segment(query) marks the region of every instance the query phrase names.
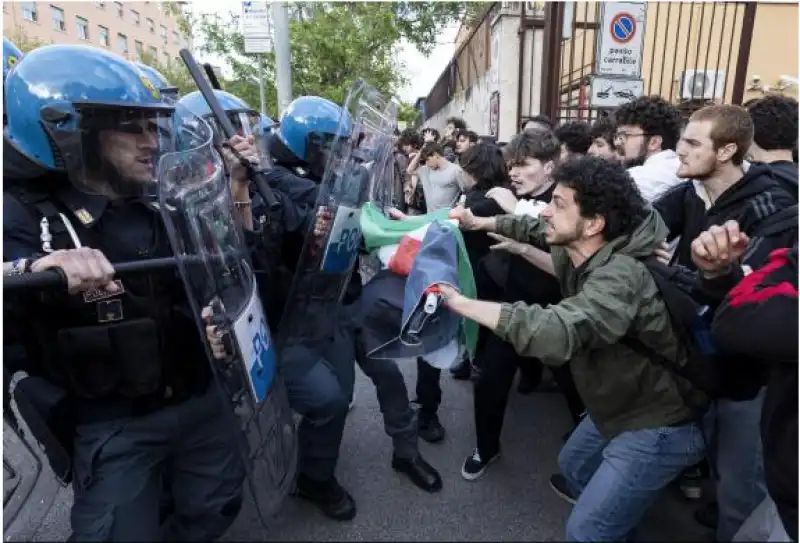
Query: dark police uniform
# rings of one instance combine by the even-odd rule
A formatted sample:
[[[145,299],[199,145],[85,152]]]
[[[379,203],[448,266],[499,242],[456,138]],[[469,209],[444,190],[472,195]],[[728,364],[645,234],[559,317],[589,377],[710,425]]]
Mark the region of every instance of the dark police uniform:
[[[349,404],[353,394],[355,361],[375,385],[386,431],[393,441],[395,457],[408,462],[402,467],[417,471],[413,477],[415,484],[436,488],[436,483],[419,463],[417,414],[410,404],[404,377],[394,361],[367,357],[362,344],[361,276],[357,268],[352,274],[343,299],[336,315],[325,316],[335,322],[333,334],[329,344],[317,349],[301,348],[280,360],[293,410],[303,413],[316,413],[317,421],[300,428],[300,471],[319,481],[327,474],[333,475],[339,453],[339,447]],[[318,185],[306,177],[298,176],[289,168],[278,165],[267,174],[271,188],[291,199],[295,206],[301,206],[306,214],[312,214],[303,223],[311,223],[316,207]],[[298,228],[293,235],[287,236],[288,244],[284,247],[288,263],[293,269],[299,256],[306,228]],[[320,427],[320,418],[327,422]]]
[[[58,406],[61,413],[67,411],[75,431],[59,431],[73,442],[63,444],[72,451],[74,502],[72,513],[73,540],[127,540],[150,541],[162,539],[206,541],[220,537],[233,522],[241,507],[244,469],[234,443],[232,413],[220,408],[220,397],[177,269],[121,279],[124,292],[111,296],[90,293],[70,295],[62,290],[21,294],[5,302],[6,317],[25,324],[17,327],[35,373],[66,392],[67,401]],[[173,256],[158,210],[148,201],[131,199],[115,202],[78,192],[63,178],[54,198],[32,197],[30,192],[16,193],[6,185],[3,198],[4,222],[3,250],[6,261],[42,253],[44,230],[50,230],[53,250],[75,248],[59,214],[67,218],[83,245],[102,251],[112,263]],[[159,501],[165,482],[171,490],[176,512],[160,527]],[[257,247],[260,233],[246,233],[248,245]]]

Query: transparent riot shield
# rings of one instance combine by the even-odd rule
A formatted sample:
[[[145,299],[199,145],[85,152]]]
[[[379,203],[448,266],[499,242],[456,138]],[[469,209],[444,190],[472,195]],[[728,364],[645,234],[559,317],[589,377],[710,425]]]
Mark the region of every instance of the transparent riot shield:
[[[194,148],[162,156],[159,162],[158,173],[159,208],[165,224],[198,328],[225,404],[238,427],[235,437],[245,463],[251,492],[263,523],[275,511],[294,483],[297,453],[296,429],[284,385],[276,372],[277,360],[242,229],[235,219],[229,184],[221,157],[213,146],[211,128],[203,121],[195,122],[189,127],[175,127],[178,132],[190,130]],[[206,324],[214,324],[222,331],[228,357],[223,360],[215,359],[206,337]]]
[[[318,222],[308,228],[279,329],[278,340],[281,353],[287,353],[289,348],[296,346],[310,347],[327,341],[332,331],[338,305],[343,297],[358,257],[361,243],[360,215],[362,206],[372,198],[385,196],[384,186],[393,182],[393,169],[385,167],[386,143],[390,143],[396,119],[397,106],[364,81],[357,81],[348,93],[336,134],[327,141],[327,161],[315,210]]]

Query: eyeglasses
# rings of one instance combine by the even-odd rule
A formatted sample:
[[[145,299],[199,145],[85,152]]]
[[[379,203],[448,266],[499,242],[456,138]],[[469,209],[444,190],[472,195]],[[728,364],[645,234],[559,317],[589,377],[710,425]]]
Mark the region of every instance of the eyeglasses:
[[[618,140],[625,141],[630,138],[639,137],[649,137],[653,135],[649,133],[641,133],[633,134],[622,131],[618,131],[614,136],[614,141]]]

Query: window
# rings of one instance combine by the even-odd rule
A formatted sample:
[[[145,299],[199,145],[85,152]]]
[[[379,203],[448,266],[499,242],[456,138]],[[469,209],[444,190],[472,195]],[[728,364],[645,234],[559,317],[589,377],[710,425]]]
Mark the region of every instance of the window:
[[[146,20],[149,31],[153,34],[155,33],[155,24],[153,19],[149,18],[146,19]]]
[[[137,11],[133,10],[131,10],[131,14],[133,19],[133,22],[135,26],[140,26],[140,15]]]
[[[128,45],[127,36],[126,36],[122,34],[118,34],[117,38],[117,42],[118,48],[123,54],[127,54],[128,52]]]
[[[89,29],[88,22],[86,19],[79,16],[76,16],[77,29],[78,33],[78,37],[82,40],[89,40]]]
[[[52,6],[51,5],[51,9],[53,25],[54,30],[65,32],[66,30],[66,25],[64,19],[64,12],[62,9]]]
[[[97,9],[105,9],[105,2],[95,2],[95,5]]]
[[[34,2],[23,2],[22,5],[23,15],[24,19],[33,22],[38,22],[38,15],[36,6]]]
[[[135,50],[136,58],[140,60],[141,60],[143,53],[143,43],[140,41],[136,40],[135,43]]]
[[[98,34],[101,45],[108,47],[110,45],[109,40],[109,31],[107,27],[102,26],[98,25]]]
[[[118,18],[123,19],[124,17],[124,11],[123,4],[120,2],[114,2],[115,6],[116,13]]]
[[[157,56],[157,48],[153,46],[149,46],[148,48],[148,52],[151,57],[152,57],[152,61],[156,62],[158,61]]]
[[[172,33],[173,37],[173,43],[177,45],[180,44],[180,37],[178,32],[177,31],[173,31]]]
[[[160,33],[163,40],[163,43],[166,44],[168,43],[167,31],[167,27],[163,25],[160,25]]]

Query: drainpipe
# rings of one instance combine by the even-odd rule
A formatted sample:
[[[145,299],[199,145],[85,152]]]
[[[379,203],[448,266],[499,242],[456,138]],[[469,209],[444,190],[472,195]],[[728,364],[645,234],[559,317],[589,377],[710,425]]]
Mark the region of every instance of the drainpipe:
[[[521,14],[519,22],[519,28],[518,32],[519,40],[519,50],[518,54],[519,58],[518,77],[517,109],[516,118],[516,123],[514,133],[520,132],[522,106],[523,88],[523,76],[524,62],[523,58],[524,52],[526,28],[524,24],[527,2],[521,2]]]

